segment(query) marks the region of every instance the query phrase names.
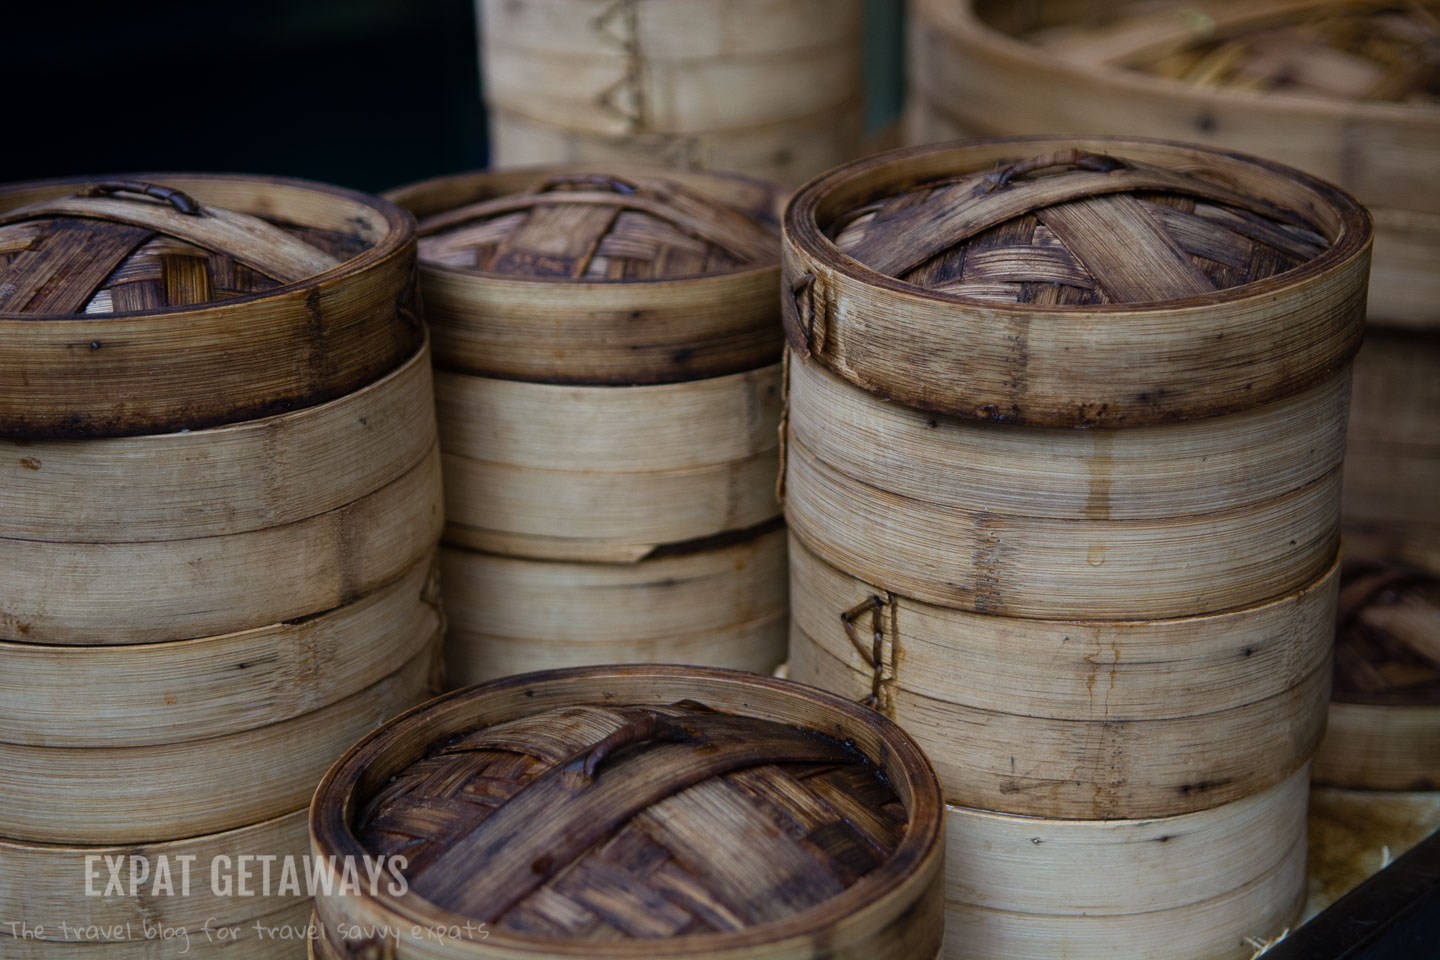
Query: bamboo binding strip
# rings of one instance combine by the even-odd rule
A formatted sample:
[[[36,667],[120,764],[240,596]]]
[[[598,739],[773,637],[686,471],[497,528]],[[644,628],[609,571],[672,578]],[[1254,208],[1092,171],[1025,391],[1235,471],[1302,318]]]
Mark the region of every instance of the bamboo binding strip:
[[[451,602],[446,646],[447,684],[458,687],[541,668],[632,662],[682,663],[726,667],[768,673],[784,658],[787,640],[788,604],[785,533],[772,525],[738,539],[699,550],[663,552],[632,564],[541,562],[454,549],[441,550],[442,578]]]
[[[398,479],[344,506],[289,524],[222,536],[146,542],[90,543],[0,538],[0,566],[7,570],[6,597],[0,603],[0,634],[23,641],[48,644],[128,644],[209,636],[255,628],[331,609],[398,579],[432,549],[443,527],[439,450],[433,443],[427,455]]]
[[[724,168],[794,183],[855,155],[859,148],[859,110],[862,93],[863,4],[857,0],[802,0],[786,3],[763,0],[526,0],[520,3],[483,0],[479,5],[485,87],[496,159],[501,166],[562,160],[667,162],[688,167],[715,159],[750,160]],[[833,127],[821,149],[792,130],[789,143],[778,135],[789,126],[813,127],[827,120]],[[768,141],[759,139],[756,130],[775,130]]]
[[[309,617],[217,637],[132,645],[58,646],[0,641],[0,738],[13,744],[43,747],[117,747],[154,745],[226,735],[294,718],[330,705],[381,681],[430,644],[442,628],[434,554],[422,559],[399,580],[349,604]]]
[[[1324,729],[1329,686],[1332,618],[1339,564],[1306,588],[1257,607],[1177,620],[1055,621],[1006,618],[935,606],[886,592],[829,566],[791,539],[791,677],[872,704],[915,736],[937,767],[949,803],[1028,816],[1091,819],[1180,815],[1241,799],[1272,786],[1310,759]]]
[[[1115,4],[1078,0],[1026,5],[994,0],[920,0],[914,6],[909,74],[915,110],[928,138],[1039,133],[1141,133],[1245,151],[1299,167],[1356,193],[1376,214],[1376,262],[1370,290],[1370,315],[1388,325],[1433,328],[1440,319],[1440,276],[1433,268],[1440,249],[1440,200],[1433,148],[1440,136],[1440,93],[1433,83],[1440,7],[1433,3],[1356,3],[1345,0],[1205,0],[1199,3]]]
[[[1371,232],[1367,214],[1352,198],[1319,180],[1264,161],[1154,140],[1014,138],[897,151],[848,164],[805,186],[785,214],[783,313],[790,345],[859,387],[917,408],[964,418],[1050,426],[1133,427],[1240,412],[1301,391],[1347,364],[1361,342]]]
[[[328,773],[312,808],[312,845],[319,856],[408,851],[409,893],[317,898],[317,916],[329,932],[341,923],[388,924],[399,932],[381,944],[331,939],[316,955],[343,956],[381,947],[396,958],[647,957],[792,958],[834,948],[845,957],[930,958],[940,947],[942,844],[938,784],[919,750],[900,730],[871,711],[819,691],[766,677],[710,669],[641,666],[577,669],[512,677],[451,695],[412,712],[356,746]],[[486,922],[488,936],[455,938],[443,945],[414,931],[468,922]],[[439,789],[459,816],[444,823],[416,819]]]
[[[659,544],[685,542],[758,525],[779,513],[772,485],[778,462],[776,425],[780,417],[780,369],[778,364],[743,373],[684,383],[624,388],[547,385],[441,373],[436,384],[447,482],[448,540],[471,547],[543,558],[632,561],[648,554]]]
[[[1305,834],[1309,768],[1302,768],[1274,787],[1241,801],[1204,811],[1160,819],[1092,821],[1030,819],[947,806],[947,960],[1050,960],[1058,955],[1109,956],[1147,960],[1249,960],[1256,948],[1253,943],[1273,938],[1298,919],[1305,895]]]
[[[279,893],[284,858],[301,859],[308,849],[307,811],[297,810],[241,828],[179,840],[133,846],[86,846],[37,844],[0,839],[0,914],[46,928],[48,936],[36,939],[51,944],[52,955],[63,955],[56,941],[65,939],[61,925],[114,927],[130,924],[129,937],[104,936],[100,942],[130,939],[134,955],[150,959],[132,941],[143,940],[144,926],[187,927],[196,935],[210,920],[210,926],[241,924],[302,906],[308,910],[308,896]],[[227,896],[212,883],[212,868],[233,877],[236,858],[274,856],[271,890],[265,893],[258,872],[250,885],[255,896]],[[87,857],[94,857],[95,887],[103,892],[110,878],[104,857],[125,857],[123,893],[100,896],[86,895]],[[162,858],[171,872],[174,894],[151,895]],[[130,894],[131,856],[148,860],[149,876]],[[62,948],[79,952],[65,956],[89,957],[85,950],[100,951],[95,944],[71,943]],[[191,857],[189,894],[182,888],[183,857]],[[118,947],[116,956],[130,957]],[[0,950],[10,942],[0,940]]]
[[[202,739],[134,747],[45,747],[0,743],[0,790],[7,800],[0,812],[0,836],[42,843],[91,844],[142,843],[228,830],[276,816],[304,804],[326,767],[351,743],[386,720],[427,697],[438,689],[439,638],[379,683],[311,713],[235,733]]]
[[[779,198],[774,186],[737,177],[620,167],[632,175],[613,177],[614,165],[458,174],[401,188],[387,195],[421,219],[425,245],[420,271],[437,366],[445,370],[506,379],[590,385],[671,383],[741,372],[776,362],[782,341],[776,323],[777,252],[770,250],[750,261],[714,242],[717,223],[732,244],[750,248],[760,241],[754,230],[773,231]],[[614,230],[584,208],[567,214],[562,200],[577,198],[616,212]],[[576,217],[588,217],[585,235],[572,237]]]
[[[388,373],[418,349],[423,333],[413,302],[414,227],[407,215],[383,200],[320,184],[275,178],[164,174],[145,182],[99,183],[77,179],[16,184],[0,192],[0,435],[30,439],[170,433],[251,419],[324,402],[361,388]],[[237,331],[243,331],[245,350],[237,354]]]
[[[1440,579],[1425,571],[1400,566],[1356,571],[1342,589],[1329,725],[1314,766],[1317,783],[1340,787],[1382,790],[1434,790],[1440,783]]]

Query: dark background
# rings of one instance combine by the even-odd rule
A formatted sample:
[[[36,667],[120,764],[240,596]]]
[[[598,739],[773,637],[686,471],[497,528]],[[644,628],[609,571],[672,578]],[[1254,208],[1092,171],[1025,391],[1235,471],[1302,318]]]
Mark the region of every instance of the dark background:
[[[138,171],[185,170],[268,173],[304,177],[375,191],[434,175],[485,165],[485,125],[480,93],[476,24],[471,0],[252,0],[238,4],[149,0],[129,5],[11,0],[4,8],[4,35],[0,42],[0,88],[7,91],[0,122],[9,135],[0,160],[0,181]],[[876,128],[899,112],[902,0],[869,0],[870,124]]]

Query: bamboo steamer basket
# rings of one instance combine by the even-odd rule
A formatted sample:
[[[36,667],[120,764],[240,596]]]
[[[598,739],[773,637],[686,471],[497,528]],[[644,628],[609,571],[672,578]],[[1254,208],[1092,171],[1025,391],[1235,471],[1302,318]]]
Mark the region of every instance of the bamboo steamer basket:
[[[0,861],[6,873],[0,880],[0,905],[6,917],[45,927],[49,936],[35,938],[57,956],[112,955],[99,949],[102,942],[122,957],[151,957],[144,950],[145,926],[190,929],[193,942],[208,921],[211,928],[251,923],[257,918],[282,916],[292,923],[295,911],[310,909],[303,876],[300,880],[301,893],[279,892],[284,858],[295,857],[298,871],[308,848],[306,811],[302,809],[235,830],[140,846],[85,846],[36,844],[0,839]],[[212,882],[211,869],[220,870],[221,880],[234,878],[236,859],[241,856],[274,856],[272,885],[267,893],[258,870],[249,885],[256,893],[252,896],[227,895]],[[120,874],[126,889],[106,896],[86,896],[86,857],[103,858],[93,862],[98,875],[94,885],[103,891],[110,877],[104,857],[126,857]],[[152,875],[129,893],[129,857],[145,858]],[[150,895],[163,857],[171,873],[174,893]],[[55,942],[66,940],[62,927],[98,927],[90,942]],[[183,889],[181,857],[191,857],[189,893]],[[1,949],[24,943],[2,940]],[[305,913],[300,913],[298,922],[305,923]]]
[[[779,464],[777,427],[780,417],[780,365],[774,364],[754,370],[691,382],[628,387],[551,385],[445,373],[438,374],[436,395],[445,455],[447,542],[469,548],[544,559],[632,562],[648,555],[660,544],[687,542],[761,524],[779,513],[773,483]]]
[[[438,599],[438,572],[433,552],[392,584],[352,602],[314,616],[217,637],[133,645],[69,646],[0,642],[0,739],[13,744],[41,747],[120,747],[157,745],[222,736],[296,718],[327,706],[380,682],[430,645],[443,628]]]
[[[947,806],[946,957],[950,960],[1047,960],[1059,956],[1102,956],[1141,960],[1249,960],[1260,943],[1273,938],[1298,919],[1305,896],[1307,768],[1302,768],[1271,788],[1240,801],[1182,816],[1139,820],[1043,820]]]
[[[0,948],[8,960],[180,960],[217,957],[226,960],[304,960],[307,954],[304,936],[308,931],[312,908],[306,903],[259,918],[247,918],[241,923],[227,927],[223,934],[213,925],[206,934],[204,926],[186,930],[191,934],[188,944],[182,937],[114,942],[84,940],[68,942],[16,939],[0,934]]]
[[[863,5],[860,0],[781,2],[774,0],[625,0],[526,0],[520,3],[479,0],[485,97],[491,118],[491,147],[498,165],[563,162],[658,161],[687,167],[727,160],[723,167],[792,184],[859,153],[861,132]],[[804,135],[812,129],[825,133],[816,143]]]
[[[1327,732],[1315,764],[1315,782],[1337,787],[1399,791],[1428,791],[1440,784],[1440,580],[1423,570],[1394,566],[1355,572],[1341,591],[1333,696]]]
[[[413,221],[392,204],[357,193],[304,181],[257,177],[159,174],[142,181],[59,180],[18,184],[0,189],[0,426],[0,436],[33,439],[172,433],[262,417],[336,399],[388,374],[419,347],[424,332],[415,310]]]
[[[1310,586],[1260,606],[1177,620],[1119,621],[1053,621],[999,617],[931,605],[884,591],[822,562],[794,539],[790,547],[793,604],[790,677],[875,706],[914,736],[935,764],[949,803],[1028,816],[1091,820],[1182,815],[1248,797],[1289,777],[1313,755],[1325,727],[1338,564]]]
[[[792,359],[786,515],[798,537],[822,558],[888,590],[935,604],[1033,619],[1170,619],[1255,605],[1305,585],[1329,569],[1338,546],[1340,475],[1348,365],[1362,330],[1369,222],[1359,205],[1321,182],[1256,161],[1160,142],[1014,140],[895,152],[845,167],[806,186],[787,210],[784,314],[792,348],[814,371]],[[1249,444],[1294,433],[1257,455]]]
[[[1349,2],[1345,0],[1227,0],[1115,5],[1091,0],[1022,4],[975,0],[915,0],[909,74],[919,134],[931,136],[1048,133],[1148,135],[1188,140],[1265,156],[1331,180],[1359,196],[1376,215],[1376,254],[1370,314],[1387,325],[1432,329],[1440,319],[1440,277],[1433,268],[1440,251],[1440,189],[1433,158],[1440,138],[1440,98],[1433,84],[1437,7],[1432,0],[1411,4]]]
[[[819,951],[845,958],[932,958],[941,940],[942,805],[935,777],[918,748],[898,728],[866,709],[819,691],[770,678],[714,669],[640,666],[587,668],[518,676],[462,691],[417,709],[356,746],[328,773],[312,808],[312,846],[319,857],[406,852],[409,891],[401,896],[317,896],[317,917],[331,933],[341,924],[390,925],[385,943],[330,940],[317,946],[316,956],[359,956],[372,949],[397,958],[526,957],[808,957]],[[455,819],[417,821],[437,787],[447,798]],[[422,931],[455,926],[463,933],[442,943]],[[486,924],[485,937],[463,934],[465,922]]]
[[[443,578],[452,603],[446,644],[447,684],[459,687],[538,669],[630,662],[684,663],[769,673],[785,656],[788,626],[788,585],[784,531],[773,524],[703,549],[663,551],[632,564],[542,562],[455,549],[441,550]]]
[[[43,747],[0,742],[0,791],[7,800],[0,814],[0,837],[45,844],[137,844],[224,831],[272,818],[303,805],[328,765],[354,740],[440,689],[439,636],[433,642],[380,682],[310,713],[234,733],[201,739],[126,747]]]

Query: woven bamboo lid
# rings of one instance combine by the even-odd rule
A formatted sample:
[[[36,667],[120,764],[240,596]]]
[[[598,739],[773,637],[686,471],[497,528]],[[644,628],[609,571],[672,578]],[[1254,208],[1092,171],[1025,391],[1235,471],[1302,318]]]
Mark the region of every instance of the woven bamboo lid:
[[[1440,706],[1440,580],[1417,568],[1393,566],[1367,571],[1349,579],[1341,591],[1332,699],[1339,702],[1388,706]]]
[[[13,436],[109,436],[193,429],[275,413],[332,399],[387,374],[418,349],[422,333],[412,298],[413,225],[405,214],[383,201],[319,184],[269,178],[175,174],[135,180],[57,181],[16,185],[0,191],[0,432]]]
[[[725,955],[726,950],[775,942],[835,932],[850,924],[859,942],[884,932],[884,956],[929,958],[939,946],[940,800],[935,776],[913,742],[885,719],[848,701],[785,681],[722,670],[644,666],[575,669],[519,676],[458,692],[407,714],[353,749],[324,779],[312,809],[312,835],[318,853],[404,857],[408,892],[380,891],[373,896],[320,898],[320,914],[332,928],[344,918],[400,920],[446,928],[483,925],[489,933],[451,956],[578,955],[598,957]],[[397,956],[430,956],[422,942],[408,942],[402,930]],[[332,937],[330,947],[349,957],[365,944],[343,944]]]
[[[1353,199],[1321,181],[1262,161],[1156,141],[1017,138],[898,151],[843,167],[801,190],[786,213],[786,324],[791,346],[868,390],[922,408],[964,417],[1060,426],[1133,425],[1227,413],[1296,391],[1348,361],[1362,334],[1370,236],[1369,218]]]
[[[738,372],[774,362],[782,345],[774,293],[779,267],[778,187],[728,175],[594,166],[528,169],[456,175],[401,188],[389,196],[419,217],[422,286],[440,365],[472,374],[561,383],[594,384],[666,383]]]

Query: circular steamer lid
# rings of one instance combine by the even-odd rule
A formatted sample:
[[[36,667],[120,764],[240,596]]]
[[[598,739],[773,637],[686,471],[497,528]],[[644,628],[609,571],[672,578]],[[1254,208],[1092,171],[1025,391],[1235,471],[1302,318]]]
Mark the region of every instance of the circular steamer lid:
[[[0,189],[0,435],[29,439],[173,432],[256,418],[334,399],[390,373],[418,350],[423,333],[414,302],[413,221],[401,210],[378,198],[306,181],[232,175],[161,174],[130,180],[59,180],[16,184]]]
[[[576,384],[664,383],[732,373],[775,362],[782,344],[774,293],[779,265],[778,187],[724,174],[579,167],[484,172],[436,179],[394,191],[390,197],[416,214],[427,315],[434,335],[437,360],[443,367],[481,375]]]
[[[1393,565],[1348,576],[1340,595],[1332,699],[1339,702],[1381,705],[1440,706],[1440,579],[1420,569]]]
[[[400,929],[399,957],[431,956],[423,937],[406,937],[410,923],[436,929],[483,928],[461,956],[713,956],[797,937],[875,937],[877,955],[930,957],[939,946],[941,803],[936,776],[912,741],[882,717],[854,703],[798,684],[726,670],[646,666],[584,668],[512,677],[449,695],[405,715],[352,749],[323,780],[311,812],[314,843],[318,854],[404,857],[408,891],[321,898],[318,905],[335,955],[353,955],[365,945],[334,940],[342,923]]]
[[[1370,239],[1369,218],[1354,199],[1314,177],[1258,160],[1160,141],[1012,138],[898,151],[848,165],[804,187],[785,214],[785,322],[790,345],[867,390],[918,407],[963,417],[1053,426],[1130,426],[1233,412],[1295,391],[1349,362],[1362,337]]]

